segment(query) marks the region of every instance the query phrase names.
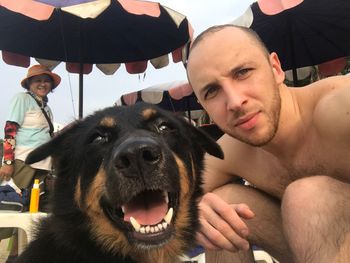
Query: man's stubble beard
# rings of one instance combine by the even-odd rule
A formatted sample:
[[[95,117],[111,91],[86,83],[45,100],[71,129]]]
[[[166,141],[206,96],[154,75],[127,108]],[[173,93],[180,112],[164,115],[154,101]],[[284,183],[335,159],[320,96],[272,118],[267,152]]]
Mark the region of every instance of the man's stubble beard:
[[[265,145],[269,143],[274,137],[278,129],[280,115],[281,107],[281,99],[278,88],[276,88],[272,98],[271,106],[269,111],[268,112],[264,111],[266,114],[267,118],[267,122],[266,124],[269,128],[266,134],[260,139],[253,140],[255,139],[253,138],[251,139],[246,136],[236,133],[232,133],[229,128],[227,130],[223,129],[224,132],[238,140],[247,144],[254,147],[260,147]]]

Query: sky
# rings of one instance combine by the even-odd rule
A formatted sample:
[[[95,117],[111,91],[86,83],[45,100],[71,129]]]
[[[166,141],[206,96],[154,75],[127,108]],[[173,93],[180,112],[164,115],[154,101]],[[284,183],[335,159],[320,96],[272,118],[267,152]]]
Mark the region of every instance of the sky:
[[[93,71],[89,74],[84,76],[84,80],[83,117],[105,107],[111,106],[124,94],[162,83],[180,80],[186,80],[185,70],[182,63],[171,63],[165,68],[155,70],[149,63],[145,74],[128,74],[123,64],[114,75],[108,76],[103,73],[94,66]],[[179,12],[186,15],[194,30],[194,36],[213,25],[227,23],[232,21],[243,13],[254,0],[159,0],[158,2]],[[65,69],[65,63],[60,63],[53,71],[61,76],[62,80],[60,85],[53,92],[48,95],[49,99],[49,105],[53,111],[54,121],[62,126],[78,118],[78,88],[79,90],[78,74],[68,73]],[[8,65],[0,59],[0,139],[4,136],[3,129],[8,111],[8,107],[11,99],[15,94],[24,90],[19,84],[26,74],[28,69]],[[37,64],[32,58],[31,65]]]

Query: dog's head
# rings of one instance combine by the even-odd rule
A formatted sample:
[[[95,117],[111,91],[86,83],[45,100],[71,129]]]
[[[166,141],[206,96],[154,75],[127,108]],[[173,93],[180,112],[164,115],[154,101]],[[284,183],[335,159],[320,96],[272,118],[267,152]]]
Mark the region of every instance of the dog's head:
[[[223,159],[223,154],[219,146],[207,135],[180,117],[149,104],[137,104],[129,107],[111,107],[97,112],[73,124],[47,143],[33,151],[27,158],[26,163],[32,163],[52,155],[57,173],[53,203],[53,214],[63,219],[68,214],[78,214],[87,221],[89,234],[105,251],[124,254],[136,253],[140,254],[160,249],[174,255],[185,252],[192,243],[198,226],[197,201],[202,192],[200,186],[204,152]]]

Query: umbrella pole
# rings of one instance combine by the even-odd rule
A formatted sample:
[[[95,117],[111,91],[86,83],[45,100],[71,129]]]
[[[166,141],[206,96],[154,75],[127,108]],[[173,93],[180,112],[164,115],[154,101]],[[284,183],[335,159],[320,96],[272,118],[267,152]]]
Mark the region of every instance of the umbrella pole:
[[[83,115],[83,63],[80,63],[79,78],[79,119],[82,119]]]
[[[292,67],[293,85],[294,87],[298,87],[298,81],[297,70],[295,64],[295,58],[294,41],[292,28],[292,24],[288,15],[287,19],[288,18],[287,22],[288,22],[289,33],[289,37],[290,51]]]
[[[298,87],[299,86],[298,81],[297,69],[293,66],[292,70],[293,82],[294,87]]]

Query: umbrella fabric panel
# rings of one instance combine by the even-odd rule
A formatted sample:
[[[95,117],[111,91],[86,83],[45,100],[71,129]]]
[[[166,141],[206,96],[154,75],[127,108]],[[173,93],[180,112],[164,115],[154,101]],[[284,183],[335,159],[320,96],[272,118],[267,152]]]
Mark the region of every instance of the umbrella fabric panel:
[[[197,99],[197,98],[193,92],[191,95],[185,96],[178,100],[172,98],[168,91],[161,91],[163,92],[159,92],[159,93],[162,98],[159,102],[158,98],[155,103],[151,101],[147,101],[147,102],[156,104],[158,106],[164,109],[177,112],[181,111],[196,110],[201,110],[202,108]],[[142,92],[146,92],[144,91],[138,91],[136,100],[133,100],[131,103],[125,100],[125,96],[120,97],[121,105],[128,105],[141,102],[145,102],[142,98]]]
[[[261,11],[257,2],[253,3],[251,7],[254,17],[253,21],[250,27],[257,32],[270,51],[276,52],[279,56],[284,70],[319,64],[333,59],[350,55],[350,1],[346,0],[305,0],[296,6],[273,15],[266,15]]]
[[[125,63],[151,59],[168,53],[187,43],[189,39],[189,26],[186,18],[177,26],[164,8],[160,6],[161,12],[160,17],[153,17],[145,15],[136,15],[126,12],[117,1],[112,1],[109,7],[95,19],[83,19],[58,9],[53,12],[49,20],[39,21],[18,13],[10,11],[4,7],[0,7],[0,49],[28,56],[53,60],[82,63]],[[118,21],[113,19],[119,17]]]
[[[176,100],[172,99],[168,92],[166,91],[164,95],[164,99],[158,104],[157,105],[162,108],[172,111],[183,111],[194,110],[198,110],[202,109],[202,107],[198,102],[197,98],[194,94],[184,97],[180,100]]]
[[[44,3],[57,7],[62,7],[74,5],[89,2],[93,2],[97,0],[37,0],[35,1]]]

